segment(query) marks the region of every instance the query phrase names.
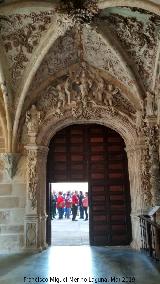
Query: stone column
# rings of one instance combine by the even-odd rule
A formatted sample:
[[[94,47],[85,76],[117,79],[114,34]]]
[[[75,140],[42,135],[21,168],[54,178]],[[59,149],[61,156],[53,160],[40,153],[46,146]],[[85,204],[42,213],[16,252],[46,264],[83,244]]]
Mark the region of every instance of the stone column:
[[[145,214],[148,209],[151,205],[151,199],[150,184],[150,180],[148,164],[147,150],[144,143],[141,144],[132,146],[133,145],[127,146],[126,150],[128,158],[128,164],[130,184],[131,204],[131,211],[132,233],[132,241],[131,245],[133,248],[140,249],[141,244],[140,225],[138,216],[142,214]]]
[[[45,193],[46,185],[46,164],[47,158],[48,148],[43,146],[29,145],[25,147],[27,151],[27,197],[26,204],[25,227],[25,245],[26,249],[37,250],[42,250],[47,247],[46,242],[46,217],[47,219],[46,210],[46,191]]]

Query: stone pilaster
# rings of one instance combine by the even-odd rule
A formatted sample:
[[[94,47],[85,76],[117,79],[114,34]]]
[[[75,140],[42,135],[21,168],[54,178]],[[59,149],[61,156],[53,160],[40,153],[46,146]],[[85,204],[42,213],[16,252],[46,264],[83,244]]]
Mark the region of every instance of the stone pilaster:
[[[152,116],[154,117],[147,117],[146,122],[147,122],[146,131],[146,143],[148,144],[150,161],[150,180],[151,184],[152,200],[152,206],[158,205],[159,207],[160,203],[160,176],[159,157],[159,128],[156,123],[156,117]]]
[[[48,149],[47,147],[31,145],[26,146],[27,154],[27,196],[26,205],[25,228],[25,243],[26,249],[30,249],[41,250],[46,248],[46,217],[47,219],[46,212],[46,195],[45,191],[46,185],[46,165]]]
[[[128,146],[126,150],[128,158],[128,166],[130,183],[131,205],[131,211],[132,233],[132,241],[131,246],[137,249],[140,249],[141,242],[140,227],[138,215],[145,214],[148,209],[151,205],[151,198],[152,198],[150,190],[150,181],[148,165],[148,161],[146,155],[146,148],[144,143],[141,144],[132,146]]]

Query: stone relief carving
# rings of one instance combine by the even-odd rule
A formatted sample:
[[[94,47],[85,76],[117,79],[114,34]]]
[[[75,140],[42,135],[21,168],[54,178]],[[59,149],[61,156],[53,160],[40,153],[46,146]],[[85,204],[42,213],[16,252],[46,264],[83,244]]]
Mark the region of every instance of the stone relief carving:
[[[160,175],[159,156],[159,127],[155,124],[155,120],[153,121],[148,119],[145,126],[144,131],[145,136],[146,144],[148,148],[148,155],[150,162],[150,179],[152,194],[152,199],[153,205],[159,205],[160,203]]]
[[[135,118],[135,110],[128,100],[124,97],[120,89],[114,86],[111,82],[107,82],[103,77],[96,73],[96,70],[87,66],[85,62],[80,66],[75,66],[69,69],[69,74],[63,77],[62,82],[57,79],[57,83],[54,82],[52,85],[47,88],[46,92],[43,93],[37,105],[37,108],[44,113],[45,120],[51,113],[55,118],[64,117],[68,112],[75,118],[89,118],[94,116],[94,115],[99,117],[104,116],[106,112],[112,115],[118,114],[121,116],[125,117],[126,121],[134,124]]]
[[[146,206],[150,207],[152,203],[151,185],[150,180],[151,176],[150,175],[150,163],[149,150],[146,146],[145,148],[141,150],[141,154],[140,169],[141,181],[142,187],[142,191],[144,195],[144,199]]]
[[[117,14],[112,13],[107,17],[105,19],[107,23],[117,37],[120,41],[123,47],[124,47],[135,63],[138,71],[147,90],[149,88],[152,81],[156,56],[156,51],[158,47],[158,38],[157,29],[155,24],[152,20],[152,13],[150,17],[147,21],[141,21],[136,18],[136,16],[130,17],[124,16]]]
[[[41,38],[44,33],[48,28],[52,21],[54,17],[55,12],[52,10],[41,11],[37,12],[34,7],[30,13],[19,13],[8,15],[1,15],[0,20],[0,30],[2,37],[2,43],[8,56],[11,74],[12,79],[15,84],[21,76],[26,66],[30,59],[32,53],[35,48],[39,43]]]
[[[84,60],[88,61],[91,65],[96,67],[102,69],[111,74],[116,78],[121,81],[125,84],[134,92],[136,91],[136,88],[132,78],[131,79],[128,73],[125,69],[120,60],[111,49],[111,48],[102,38],[97,32],[89,27],[83,29],[83,34],[84,56]]]
[[[65,69],[69,67],[71,65],[77,63],[78,59],[78,53],[76,43],[76,34],[74,29],[70,27],[70,29],[66,31],[65,35],[61,35],[54,43],[54,44],[50,49],[46,56],[44,58],[42,62],[33,79],[33,81],[30,88],[30,92],[29,93],[38,88],[39,88],[40,83],[48,80],[48,77],[53,75],[60,71]]]
[[[38,160],[38,154],[36,150],[28,150],[27,161],[27,188],[28,198],[31,202],[32,209],[35,209],[37,204],[37,195],[38,177],[38,164],[37,166]]]
[[[26,247],[29,248],[33,248],[31,247],[35,248],[37,244],[37,224],[35,223],[27,223],[26,226],[26,233],[25,237]]]
[[[41,65],[37,71],[33,80],[32,86],[30,87],[30,91],[31,91],[37,88],[41,82],[43,82],[48,79],[49,76],[54,75],[58,72],[62,71],[65,68],[67,68],[73,64],[76,64],[80,59],[80,52],[83,59],[91,64],[91,65],[104,70],[108,72],[113,76],[122,82],[127,86],[134,92],[136,92],[135,82],[132,80],[119,59],[107,44],[107,43],[103,41],[101,36],[94,30],[84,26],[81,36],[79,34],[79,30],[74,29],[73,27],[66,31],[66,33],[58,38],[50,49],[48,53],[44,58]],[[83,51],[79,47],[83,45]],[[76,41],[78,37],[78,42]]]
[[[33,145],[30,145],[25,147],[27,151],[27,171],[26,175],[27,187],[27,193],[28,199],[30,202],[31,203],[27,203],[27,207],[29,210],[28,214],[30,214],[30,210],[33,209],[33,210],[37,209],[37,202],[39,191],[40,185],[41,187],[44,182],[44,165],[46,162],[48,150],[49,149],[44,147],[40,147],[43,149],[39,149],[37,146]],[[43,168],[43,172],[42,171]]]
[[[36,136],[38,131],[39,126],[42,120],[42,113],[39,111],[37,109],[35,105],[32,105],[31,109],[28,112],[27,110],[26,117],[26,124],[28,132],[29,140],[30,138],[30,143],[35,143]]]
[[[0,153],[1,158],[4,163],[4,167],[8,175],[11,179],[15,176],[17,170],[17,166],[20,158],[20,154],[18,153],[2,153],[1,155]]]

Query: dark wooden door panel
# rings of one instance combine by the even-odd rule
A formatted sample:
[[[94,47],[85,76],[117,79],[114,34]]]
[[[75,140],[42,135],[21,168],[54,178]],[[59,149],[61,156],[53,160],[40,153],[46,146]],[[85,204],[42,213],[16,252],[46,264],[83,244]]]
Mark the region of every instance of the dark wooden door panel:
[[[123,139],[114,131],[103,126],[97,125],[74,125],[66,128],[57,133],[55,137],[51,140],[49,154],[48,153],[47,178],[48,182],[60,182],[64,181],[77,182],[83,182],[88,181],[89,185],[90,220],[90,243],[93,245],[122,245],[129,244],[131,237],[130,214],[130,198],[127,161],[125,150],[124,151],[125,145]]]

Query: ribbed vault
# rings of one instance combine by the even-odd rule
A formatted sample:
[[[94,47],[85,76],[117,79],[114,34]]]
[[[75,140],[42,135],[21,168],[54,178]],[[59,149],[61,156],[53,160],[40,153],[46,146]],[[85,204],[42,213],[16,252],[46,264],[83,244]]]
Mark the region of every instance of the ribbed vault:
[[[160,9],[157,1],[130,0],[126,1],[121,0],[107,0],[98,2],[101,10],[99,20],[91,26],[84,26],[82,33],[81,42],[79,46],[73,42],[70,46],[72,53],[69,58],[64,60],[64,66],[58,64],[67,52],[65,49],[56,51],[56,46],[60,46],[60,42],[67,40],[71,42],[70,31],[74,36],[77,43],[77,35],[71,22],[63,19],[57,16],[54,9],[55,6],[54,1],[32,1],[5,1],[5,4],[0,4],[0,14],[1,52],[0,57],[1,65],[0,74],[1,82],[6,84],[8,97],[3,97],[3,118],[5,126],[8,151],[14,151],[18,148],[17,131],[21,132],[22,121],[24,122],[26,112],[36,100],[40,98],[42,92],[59,77],[62,71],[67,72],[69,67],[80,62],[79,51],[83,45],[83,60],[93,67],[106,73],[106,77],[110,78],[112,82],[117,86],[121,86],[124,92],[124,96],[129,100],[131,104],[136,106],[136,110],[142,110],[147,91],[154,91],[158,84],[157,73],[159,61],[159,54],[160,48],[158,36],[159,30],[159,23],[158,16],[160,13]],[[136,38],[138,47],[136,49],[134,43],[135,39],[131,40],[130,31],[134,25],[135,33],[140,35]],[[116,26],[122,27],[123,34]],[[126,22],[125,29],[122,24]],[[145,43],[141,47],[141,42]],[[146,56],[147,60],[143,60]]]

